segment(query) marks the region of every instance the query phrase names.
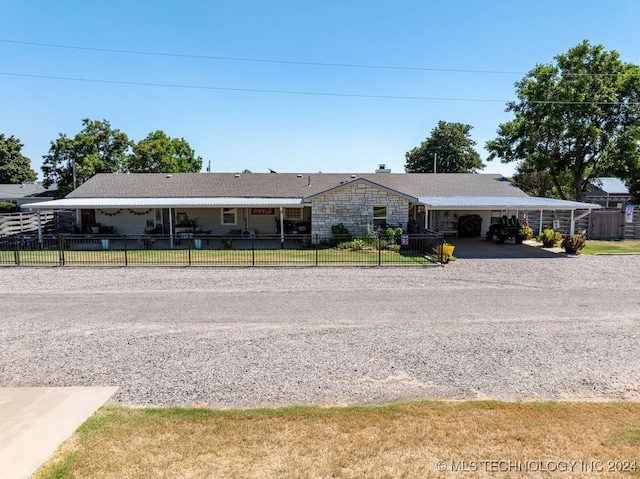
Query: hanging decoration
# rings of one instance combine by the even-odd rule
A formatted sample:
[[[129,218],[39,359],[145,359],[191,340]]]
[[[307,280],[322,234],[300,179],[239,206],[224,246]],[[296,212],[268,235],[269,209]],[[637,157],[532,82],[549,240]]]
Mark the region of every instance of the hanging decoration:
[[[151,208],[147,210],[142,212],[137,212],[131,209],[128,209],[127,211],[134,215],[139,216],[143,216],[149,214],[153,209],[151,209]]]
[[[114,212],[107,212],[103,210],[97,210],[102,214],[110,217],[115,216],[121,213],[122,209],[119,209]]]

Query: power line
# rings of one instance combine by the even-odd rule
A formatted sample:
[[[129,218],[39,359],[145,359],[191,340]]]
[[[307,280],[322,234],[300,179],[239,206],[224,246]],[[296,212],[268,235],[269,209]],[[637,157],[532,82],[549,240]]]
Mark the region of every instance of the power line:
[[[495,99],[435,97],[367,94],[343,93],[265,89],[208,86],[204,85],[193,85],[147,82],[139,82],[119,80],[111,80],[69,77],[43,75],[9,72],[0,72],[1,75],[30,78],[91,83],[170,88],[221,91],[280,94],[293,95],[338,97],[351,98],[386,99],[403,100],[438,101],[461,102],[504,103],[511,103],[511,101]],[[527,103],[536,104],[580,105],[619,106],[640,106],[638,102],[562,101],[544,100],[546,101],[531,101]]]
[[[414,71],[453,73],[493,74],[502,75],[524,75],[528,72],[476,69],[459,69],[411,66],[359,64],[355,63],[320,62],[284,60],[257,58],[221,56],[159,52],[137,50],[102,48],[37,42],[33,42],[5,39],[0,39],[0,42],[4,43],[62,49],[136,55],[210,60],[278,64],[283,64],[305,66],[315,66],[344,68]],[[589,77],[630,75],[635,76],[640,75],[638,72],[631,73],[626,72],[622,73],[566,73],[572,76],[585,76]]]
[[[67,45],[21,41],[4,39],[0,39],[0,42],[7,43],[53,48],[110,53],[167,57],[200,59],[226,61],[247,62],[296,65],[366,69],[397,70],[463,73],[502,74],[506,75],[523,74],[525,72],[489,70],[461,69],[453,69],[426,67],[364,64],[298,61],[252,58],[186,54],[118,49],[101,48]]]
[[[464,98],[429,97],[415,96],[387,95],[361,94],[304,91],[242,88],[176,84],[111,80],[55,76],[29,74],[8,72],[0,72],[1,75],[42,79],[108,84],[142,86],[204,90],[206,90],[281,94],[296,95],[319,96],[342,97],[362,98],[385,99],[408,100],[451,101],[474,102],[494,102],[505,103],[505,100],[489,99]]]

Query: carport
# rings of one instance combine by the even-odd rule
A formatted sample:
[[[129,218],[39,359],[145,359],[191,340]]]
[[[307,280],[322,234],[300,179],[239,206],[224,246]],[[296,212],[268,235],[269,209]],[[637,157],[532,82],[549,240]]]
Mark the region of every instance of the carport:
[[[455,218],[459,213],[468,214],[478,214],[482,219],[482,235],[484,235],[492,222],[492,218],[513,215],[519,218],[526,214],[529,224],[535,232],[541,233],[544,226],[549,217],[562,217],[568,221],[568,234],[576,234],[576,222],[587,217],[593,209],[598,209],[602,207],[596,204],[555,199],[524,196],[520,197],[509,196],[504,197],[464,196],[434,196],[432,197],[418,197],[418,202],[426,207],[427,229],[438,230],[436,226],[443,215],[451,215]],[[551,214],[545,217],[546,212]]]

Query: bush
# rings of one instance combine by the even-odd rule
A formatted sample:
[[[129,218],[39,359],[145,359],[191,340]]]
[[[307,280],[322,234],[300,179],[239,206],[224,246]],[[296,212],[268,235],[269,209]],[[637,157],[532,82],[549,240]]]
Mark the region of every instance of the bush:
[[[371,225],[367,225],[364,233],[360,235],[358,239],[362,240],[366,245],[373,247],[377,247],[378,243],[378,236],[377,232],[373,229]]]
[[[564,238],[561,245],[567,253],[572,254],[578,254],[584,247],[586,243],[585,237],[583,235],[575,234],[576,235],[571,235]]]
[[[368,245],[361,239],[353,239],[355,240],[339,243],[336,248],[343,249],[352,250],[356,251],[366,249],[364,248]]]
[[[11,213],[20,211],[19,206],[18,208],[16,204],[9,202],[0,202],[0,213]]]
[[[331,227],[331,231],[333,235],[342,236],[346,236],[350,234],[349,230],[342,224],[344,223],[341,223],[334,225]]]
[[[542,242],[544,247],[555,247],[562,239],[562,235],[558,232],[552,229],[546,229],[537,237],[537,241]]]
[[[530,226],[526,225],[523,225],[521,229],[522,233],[522,236],[524,240],[528,240],[532,238],[533,236],[533,230]]]

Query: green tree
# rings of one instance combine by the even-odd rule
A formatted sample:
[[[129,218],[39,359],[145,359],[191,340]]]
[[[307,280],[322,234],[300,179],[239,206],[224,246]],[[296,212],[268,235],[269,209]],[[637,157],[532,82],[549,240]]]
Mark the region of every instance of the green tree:
[[[37,176],[36,172],[32,169],[30,159],[24,156],[21,152],[23,145],[18,139],[13,136],[7,137],[3,134],[0,134],[0,184],[19,184],[23,182],[31,182],[36,180]]]
[[[187,141],[182,138],[169,138],[161,129],[151,133],[144,139],[133,145],[133,152],[127,158],[127,170],[136,173],[198,173],[202,167],[202,157],[197,157]]]
[[[111,173],[122,172],[127,152],[130,146],[130,142],[126,134],[116,129],[112,129],[109,121],[95,121],[87,119],[82,119],[84,128],[72,138],[61,133],[57,139],[51,143],[49,153],[43,157],[44,186],[48,187],[52,183],[58,183],[59,196],[64,196],[93,176],[98,173]]]
[[[550,174],[545,171],[537,169],[526,160],[521,162],[517,166],[516,171],[511,180],[519,188],[531,196],[540,197],[559,197],[555,184]],[[564,175],[559,179],[560,183],[566,185],[568,181]]]
[[[538,65],[516,84],[517,101],[508,103],[506,111],[514,113],[514,119],[499,126],[497,139],[486,142],[486,147],[490,153],[489,160],[500,158],[502,162],[524,161],[527,168],[548,174],[559,197],[563,199],[572,197],[582,202],[591,180],[601,176],[616,176],[628,178],[632,170],[631,165],[637,163],[637,129],[640,124],[640,69],[635,65],[622,62],[615,51],[607,52],[602,45],[593,46],[586,40],[564,54],[556,56],[554,64]]]
[[[480,156],[473,146],[477,143],[470,136],[470,132],[473,127],[469,125],[460,123],[450,123],[443,121],[439,121],[437,127],[432,130],[430,136],[418,146],[405,154],[406,162],[405,167],[408,173],[434,173],[434,155],[437,155],[436,166],[436,173],[464,173],[475,172],[485,167],[482,162]]]

